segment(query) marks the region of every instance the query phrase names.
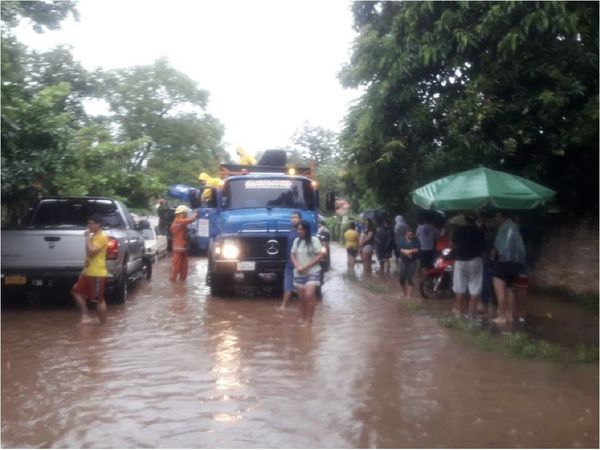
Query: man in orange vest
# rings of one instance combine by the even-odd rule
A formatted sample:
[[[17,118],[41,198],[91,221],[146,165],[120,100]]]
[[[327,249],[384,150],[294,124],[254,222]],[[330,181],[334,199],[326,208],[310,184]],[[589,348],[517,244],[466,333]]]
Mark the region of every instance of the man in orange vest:
[[[175,218],[170,228],[172,236],[172,267],[170,277],[170,281],[176,281],[178,274],[181,281],[185,281],[188,271],[188,259],[187,250],[188,240],[187,225],[195,221],[198,214],[194,213],[188,218],[189,208],[184,205],[179,205],[175,211]]]

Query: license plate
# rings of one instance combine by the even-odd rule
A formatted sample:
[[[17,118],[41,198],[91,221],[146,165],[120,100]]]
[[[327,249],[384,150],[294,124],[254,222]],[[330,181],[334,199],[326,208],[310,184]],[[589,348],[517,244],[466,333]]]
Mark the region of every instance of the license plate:
[[[240,271],[254,271],[255,269],[255,262],[253,261],[241,261],[237,263],[237,270]]]
[[[24,276],[18,275],[14,275],[12,276],[5,276],[4,279],[5,285],[25,285],[27,281],[26,277]]]

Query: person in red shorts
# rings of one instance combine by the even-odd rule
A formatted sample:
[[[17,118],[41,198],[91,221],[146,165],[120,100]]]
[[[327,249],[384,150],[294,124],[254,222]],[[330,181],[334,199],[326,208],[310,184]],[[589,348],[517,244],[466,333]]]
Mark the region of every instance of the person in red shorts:
[[[188,240],[187,225],[193,223],[198,214],[194,213],[188,218],[189,208],[184,205],[179,205],[175,211],[175,218],[170,228],[171,233],[173,238],[172,243],[172,266],[170,276],[170,281],[176,281],[178,276],[181,281],[185,281],[188,273],[188,257],[187,252]]]
[[[108,274],[106,263],[106,252],[108,244],[108,236],[103,232],[102,225],[102,216],[95,214],[87,220],[87,228],[84,234],[85,238],[85,246],[86,258],[84,268],[78,280],[72,289],[72,294],[81,311],[81,324],[86,324],[92,322],[87,306],[87,300],[97,303],[97,309],[99,317],[101,323],[105,323],[107,311],[104,293]]]

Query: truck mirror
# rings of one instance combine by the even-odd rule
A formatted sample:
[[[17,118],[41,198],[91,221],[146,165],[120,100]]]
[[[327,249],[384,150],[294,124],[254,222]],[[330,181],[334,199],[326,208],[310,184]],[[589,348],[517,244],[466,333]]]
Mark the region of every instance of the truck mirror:
[[[331,191],[326,193],[326,209],[329,211],[334,211],[335,209],[335,196],[334,192]]]

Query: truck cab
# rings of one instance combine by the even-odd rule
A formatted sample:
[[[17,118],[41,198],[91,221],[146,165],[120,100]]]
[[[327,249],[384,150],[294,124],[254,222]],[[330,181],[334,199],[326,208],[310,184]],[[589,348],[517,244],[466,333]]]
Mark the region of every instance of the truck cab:
[[[250,172],[242,175],[229,177],[224,180],[220,205],[215,208],[214,231],[212,230],[208,253],[208,267],[207,282],[213,295],[220,295],[234,285],[257,286],[270,286],[279,289],[283,284],[283,271],[289,257],[287,237],[291,229],[290,216],[293,211],[300,211],[303,220],[310,222],[314,235],[317,230],[317,198],[316,183],[307,177],[272,173]]]
[[[221,164],[219,171],[222,182],[219,187],[207,187],[189,190],[187,196],[192,208],[197,209],[199,220],[196,227],[208,240],[207,255],[208,259],[207,282],[211,295],[223,295],[236,286],[265,288],[278,291],[283,290],[283,273],[288,257],[288,235],[291,229],[290,216],[293,211],[300,211],[302,218],[310,223],[313,235],[317,235],[319,199],[318,184],[314,178],[315,168],[291,168],[286,166]],[[324,262],[323,267],[329,266]]]

